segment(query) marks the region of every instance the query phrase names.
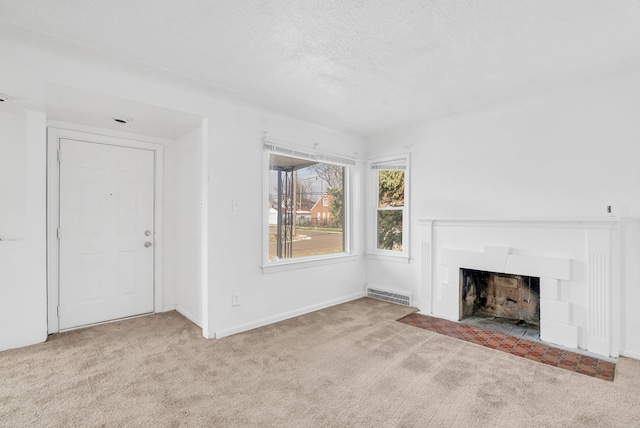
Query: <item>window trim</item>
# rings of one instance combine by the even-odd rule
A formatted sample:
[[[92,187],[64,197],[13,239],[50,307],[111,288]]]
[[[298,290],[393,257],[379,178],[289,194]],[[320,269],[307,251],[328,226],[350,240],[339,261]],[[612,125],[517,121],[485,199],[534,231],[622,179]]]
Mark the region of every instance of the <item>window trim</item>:
[[[271,141],[263,140],[263,164],[262,179],[263,183],[262,214],[263,221],[262,234],[262,261],[261,268],[264,273],[269,273],[349,261],[357,257],[352,253],[351,245],[353,232],[352,227],[352,208],[353,202],[352,177],[356,163],[355,159],[347,157],[313,151],[285,145]],[[345,168],[344,179],[344,197],[343,252],[325,254],[314,256],[296,257],[274,261],[269,259],[269,210],[264,208],[269,206],[269,187],[270,155],[273,153],[300,159],[308,159],[341,166]]]
[[[368,199],[366,219],[368,219],[366,228],[367,230],[367,258],[387,261],[408,262],[410,259],[410,187],[410,152],[400,154],[381,157],[371,158],[367,161],[367,165],[369,181],[367,192]],[[387,250],[378,248],[378,236],[377,217],[381,207],[378,207],[378,197],[379,183],[378,172],[386,168],[375,168],[394,161],[404,162],[405,166],[404,189],[404,205],[401,209],[394,207],[393,209],[387,208],[381,210],[387,210],[402,211],[403,215],[402,240],[402,251]]]

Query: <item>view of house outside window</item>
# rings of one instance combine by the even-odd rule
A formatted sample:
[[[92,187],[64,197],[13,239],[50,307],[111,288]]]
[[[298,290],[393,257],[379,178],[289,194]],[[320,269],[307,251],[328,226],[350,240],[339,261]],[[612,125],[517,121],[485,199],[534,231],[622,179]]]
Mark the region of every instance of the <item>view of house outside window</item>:
[[[305,257],[345,252],[345,212],[345,166],[271,153],[269,165],[269,228],[269,243],[268,256],[271,261],[300,257]]]

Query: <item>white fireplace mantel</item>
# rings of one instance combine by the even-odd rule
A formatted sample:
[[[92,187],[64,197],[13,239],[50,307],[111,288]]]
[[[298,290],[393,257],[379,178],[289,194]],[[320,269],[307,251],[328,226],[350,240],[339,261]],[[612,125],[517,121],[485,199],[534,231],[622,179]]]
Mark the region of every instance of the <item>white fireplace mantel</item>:
[[[582,348],[601,355],[617,356],[619,351],[620,321],[614,316],[621,303],[618,282],[617,242],[620,218],[615,217],[596,218],[529,218],[437,219],[417,220],[422,230],[422,273],[419,296],[421,312],[453,320],[460,320],[460,297],[459,270],[465,268],[540,277],[541,286],[541,339],[572,348]]]
[[[419,225],[424,226],[431,225],[446,226],[469,227],[477,227],[481,226],[490,227],[503,227],[509,225],[521,227],[539,228],[558,227],[573,228],[610,229],[617,228],[621,218],[614,216],[608,216],[606,217],[520,217],[496,218],[463,218],[421,219],[417,221]]]

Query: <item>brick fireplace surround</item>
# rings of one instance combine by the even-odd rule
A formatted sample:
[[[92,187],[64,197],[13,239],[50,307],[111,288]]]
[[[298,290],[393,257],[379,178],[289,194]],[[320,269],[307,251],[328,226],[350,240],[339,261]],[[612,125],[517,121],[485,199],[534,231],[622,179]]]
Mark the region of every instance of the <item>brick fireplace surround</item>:
[[[451,320],[460,320],[460,268],[536,277],[540,278],[540,336],[543,341],[571,348],[579,348],[599,355],[618,357],[620,345],[620,320],[613,316],[621,306],[618,274],[618,241],[619,219],[612,217],[592,219],[462,219],[418,220],[422,233],[421,251],[422,274],[418,299],[421,312]]]

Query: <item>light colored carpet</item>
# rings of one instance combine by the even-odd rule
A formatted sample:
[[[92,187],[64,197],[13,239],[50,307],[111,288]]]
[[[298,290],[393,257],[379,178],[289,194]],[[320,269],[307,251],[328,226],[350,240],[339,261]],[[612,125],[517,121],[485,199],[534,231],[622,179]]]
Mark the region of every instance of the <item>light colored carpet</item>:
[[[0,427],[74,426],[145,426],[368,427],[640,427],[640,361],[620,357],[614,383],[584,376],[395,322],[410,311],[403,307],[365,298],[220,340],[204,340],[198,328],[174,311],[51,336],[47,343],[0,353]]]

